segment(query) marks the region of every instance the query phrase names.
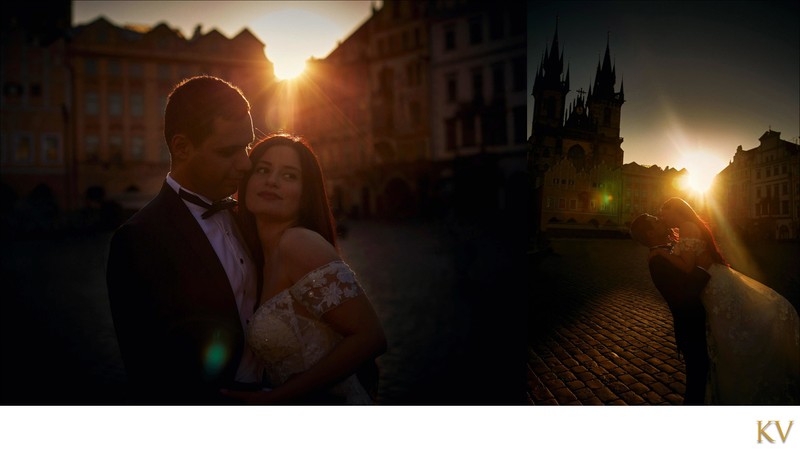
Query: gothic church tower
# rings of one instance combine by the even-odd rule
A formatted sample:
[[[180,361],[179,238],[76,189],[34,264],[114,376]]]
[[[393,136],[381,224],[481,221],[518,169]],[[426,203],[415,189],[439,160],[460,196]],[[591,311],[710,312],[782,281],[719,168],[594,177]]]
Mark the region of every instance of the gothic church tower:
[[[623,151],[621,145],[623,140],[620,136],[621,107],[625,100],[622,86],[616,91],[616,69],[612,63],[609,43],[607,42],[603,61],[598,63],[594,81],[587,94],[581,87],[574,99],[567,105],[566,97],[569,92],[569,68],[564,76],[563,53],[559,50],[557,26],[549,52],[547,47],[536,74],[532,92],[534,98],[530,148],[529,167],[535,179],[533,205],[534,227],[541,231],[560,230],[577,227],[604,228],[612,230],[620,225],[620,195],[622,184]]]

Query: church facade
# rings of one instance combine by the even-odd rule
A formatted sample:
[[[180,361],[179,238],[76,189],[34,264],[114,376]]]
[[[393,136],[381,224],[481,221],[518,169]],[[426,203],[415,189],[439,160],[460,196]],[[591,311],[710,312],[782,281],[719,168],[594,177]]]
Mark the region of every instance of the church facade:
[[[607,43],[603,61],[598,63],[595,79],[587,94],[582,88],[572,102],[567,105],[567,95],[570,91],[569,70],[564,73],[564,58],[559,49],[557,29],[550,49],[546,50],[536,73],[532,94],[534,99],[529,158],[529,168],[535,180],[533,218],[535,232],[556,232],[575,229],[593,231],[625,232],[625,219],[622,213],[623,159],[622,138],[620,134],[621,108],[625,101],[622,81],[616,90],[616,73],[611,61],[610,49]]]

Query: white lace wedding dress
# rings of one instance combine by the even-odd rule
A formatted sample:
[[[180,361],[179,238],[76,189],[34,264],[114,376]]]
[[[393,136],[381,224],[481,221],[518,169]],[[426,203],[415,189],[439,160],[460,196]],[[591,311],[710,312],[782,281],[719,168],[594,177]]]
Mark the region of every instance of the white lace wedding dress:
[[[342,338],[320,318],[323,314],[348,300],[364,293],[352,270],[343,261],[333,261],[310,272],[288,289],[284,290],[263,303],[254,313],[247,328],[247,340],[263,364],[270,382],[275,386],[282,384],[294,374],[307,370],[330,352]],[[331,396],[341,399],[343,404],[371,404],[372,400],[354,374],[327,390]],[[310,313],[311,318],[297,313],[299,307]]]
[[[709,377],[706,390],[706,403],[718,405],[795,405],[800,403],[800,322],[797,311],[789,301],[767,286],[725,265],[714,263],[708,270],[711,277],[701,296],[707,315],[707,338],[710,361]],[[699,254],[706,250],[706,242],[698,239],[683,239],[678,244],[675,254],[683,250],[690,250]]]

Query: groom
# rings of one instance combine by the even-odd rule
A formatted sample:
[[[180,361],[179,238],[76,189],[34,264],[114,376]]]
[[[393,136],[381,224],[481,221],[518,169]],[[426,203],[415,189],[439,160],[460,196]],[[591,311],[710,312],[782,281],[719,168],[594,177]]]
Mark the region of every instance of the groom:
[[[258,378],[255,358],[244,343],[243,329],[253,310],[257,288],[255,268],[229,209],[235,202],[229,197],[236,192],[239,181],[251,167],[246,150],[254,136],[249,103],[239,89],[223,80],[208,75],[183,80],[169,95],[165,111],[164,133],[171,157],[171,169],[158,195],[116,231],[111,241],[107,270],[107,281],[112,314],[134,401],[147,404],[216,404],[228,402],[218,394],[221,387],[257,386]]]
[[[680,270],[662,256],[650,257],[649,268],[652,280],[666,302],[673,316],[675,339],[679,351],[683,354],[686,368],[686,387],[683,404],[696,405],[704,403],[706,381],[709,368],[709,361],[706,342],[706,319],[705,310],[700,299],[700,294],[710,278],[709,274],[697,266],[688,274]],[[630,231],[632,238],[652,250],[659,249],[671,250],[672,246],[669,227],[653,215],[642,214],[632,222]]]

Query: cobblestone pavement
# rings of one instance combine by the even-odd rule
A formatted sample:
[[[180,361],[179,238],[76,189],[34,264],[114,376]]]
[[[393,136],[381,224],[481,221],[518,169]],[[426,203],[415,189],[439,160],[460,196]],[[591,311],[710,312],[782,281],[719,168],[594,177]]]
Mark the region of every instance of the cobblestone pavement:
[[[527,370],[529,403],[536,405],[674,405],[682,403],[685,386],[685,366],[677,356],[670,311],[652,283],[645,263],[646,249],[630,240],[576,240],[562,239],[552,241],[553,253],[532,259],[531,314]],[[758,245],[741,271],[760,279],[788,298],[797,307],[798,296],[796,242],[783,245]],[[738,259],[729,259],[736,268]]]

